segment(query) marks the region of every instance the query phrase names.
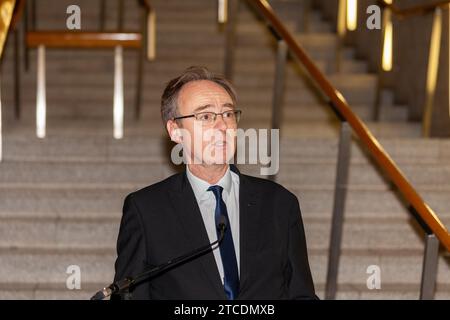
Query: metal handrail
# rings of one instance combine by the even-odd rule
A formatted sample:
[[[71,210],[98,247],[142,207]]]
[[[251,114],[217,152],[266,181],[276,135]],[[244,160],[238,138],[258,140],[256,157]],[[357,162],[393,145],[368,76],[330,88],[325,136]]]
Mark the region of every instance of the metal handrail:
[[[447,251],[450,251],[450,235],[446,228],[434,212],[421,197],[402,172],[361,119],[354,113],[342,95],[328,80],[325,76],[318,68],[284,25],[278,18],[269,4],[266,0],[253,0],[248,2],[256,7],[264,18],[277,33],[278,36],[286,42],[291,53],[301,62],[308,72],[311,77],[331,101],[339,113],[349,124],[362,143],[366,146],[368,150],[380,167],[388,176],[397,187],[401,193],[417,212],[432,232],[434,232]]]

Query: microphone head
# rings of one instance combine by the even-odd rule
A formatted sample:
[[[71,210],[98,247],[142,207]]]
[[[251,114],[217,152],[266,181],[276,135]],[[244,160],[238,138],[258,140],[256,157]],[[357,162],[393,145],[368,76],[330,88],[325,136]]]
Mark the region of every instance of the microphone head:
[[[225,216],[224,215],[220,215],[219,220],[217,227],[219,230],[224,231],[226,229],[227,225],[227,220]]]

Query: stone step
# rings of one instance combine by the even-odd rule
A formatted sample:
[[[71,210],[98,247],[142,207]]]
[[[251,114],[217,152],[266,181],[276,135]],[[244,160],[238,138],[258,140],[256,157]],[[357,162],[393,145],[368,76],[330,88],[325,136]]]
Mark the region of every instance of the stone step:
[[[94,52],[89,55],[85,52],[81,57],[75,58],[54,55],[49,51],[46,68],[47,77],[46,82],[49,86],[61,83],[69,82],[76,85],[86,85],[103,86],[112,82],[113,68],[113,51],[108,52],[104,55],[98,56]],[[160,84],[167,81],[168,74],[175,74],[180,72],[190,65],[205,65],[210,69],[218,72],[222,72],[223,59],[222,54],[218,52],[215,56],[198,59],[192,58],[180,60],[172,58],[160,57],[154,62],[144,64],[144,77],[146,85]],[[244,85],[255,80],[260,80],[259,85],[272,86],[275,67],[275,57],[265,55],[260,59],[254,60],[258,54],[255,49],[255,57],[245,56],[239,57],[235,62],[235,83]],[[134,85],[136,77],[134,76],[137,66],[136,62],[137,52],[128,51],[124,56],[124,67],[125,85]],[[353,74],[364,74],[367,69],[366,63],[361,61],[343,60],[341,73],[333,76],[343,78]],[[289,62],[286,74],[286,86],[300,85],[298,67],[294,66],[294,62]],[[36,83],[36,65],[33,58],[28,72],[22,74],[21,87],[25,88]],[[319,69],[328,74],[332,61],[316,58],[315,62]],[[13,79],[8,77],[4,79],[2,86],[12,89]],[[13,72],[13,65],[11,61],[4,64],[4,72]],[[86,68],[88,61],[96,63]],[[66,62],[71,59],[70,64]],[[264,79],[259,78],[264,75]],[[244,79],[243,74],[247,75]]]
[[[282,124],[288,124],[303,123],[308,121],[319,122],[333,122],[337,120],[335,113],[326,106],[318,105],[297,105],[292,102],[282,107]],[[106,116],[112,119],[113,113],[112,106],[107,104],[92,106],[91,104],[75,103],[73,102],[65,104],[64,109],[54,107],[49,99],[49,108],[47,112],[48,116],[55,116],[76,115],[84,117],[102,117]],[[242,109],[243,113],[243,117],[252,119],[258,121],[270,121],[272,116],[270,105],[260,105],[246,104]],[[397,106],[393,107],[384,107],[379,115],[382,122],[407,122],[407,109]],[[155,107],[158,103],[154,102],[143,106],[142,105],[140,121],[150,124],[159,125],[163,125],[156,112]],[[372,106],[364,105],[356,105],[351,108],[363,121],[372,121]],[[31,101],[22,107],[23,116],[21,116],[21,120],[27,121],[31,122],[35,120],[35,106]],[[131,96],[126,101],[124,117],[129,120],[134,120],[133,99]],[[13,109],[4,110],[5,118],[13,116]]]
[[[9,219],[0,219],[0,247],[2,251],[15,250],[22,248],[41,250],[93,250],[114,252],[120,225],[120,220],[116,218],[107,220],[79,219],[75,220],[60,218],[55,219],[41,218],[13,218]],[[391,251],[396,250],[401,250],[412,253],[421,254],[424,247],[424,231],[414,221],[374,221],[368,222],[351,220],[344,223],[342,246],[343,250]],[[309,250],[329,250],[330,221],[317,222],[304,218],[305,231]]]
[[[166,4],[155,3],[154,6],[157,17],[158,25],[164,23],[170,22],[179,28],[183,27],[187,24],[200,23],[217,23],[217,5],[211,5],[210,2],[204,1],[196,5],[191,4],[187,5],[181,2]],[[69,3],[62,3],[54,7],[50,10],[44,10],[45,5],[43,2],[42,7],[38,5],[38,26],[41,28],[60,28],[68,15],[62,14]],[[80,7],[83,11],[83,28],[98,28],[99,9],[99,5],[90,5],[86,3],[79,3]],[[124,12],[124,26],[127,28],[139,28],[139,23],[141,16],[141,12],[136,4],[129,3]],[[287,19],[291,20],[298,19],[298,15],[292,12],[292,9],[285,3],[278,4],[272,1],[276,13],[285,20]],[[113,29],[117,24],[117,6],[109,2],[105,14],[107,29]],[[239,13],[239,24],[245,23],[250,19],[256,19],[257,15],[249,10],[248,6],[241,6]],[[328,25],[316,19],[312,14],[309,23],[312,26],[319,25]]]
[[[157,59],[151,64],[156,64],[170,58],[174,60],[181,57],[188,59],[213,59],[222,63],[223,59],[224,49],[222,46],[212,46],[204,48],[200,53],[198,49],[198,44],[185,41],[187,43],[179,43],[174,42],[159,42],[156,49]],[[75,63],[89,59],[101,61],[99,66],[105,66],[106,63],[113,64],[114,49],[96,49],[95,51],[84,49],[47,49],[46,54],[47,69],[58,63],[64,66],[68,65],[68,61]],[[251,42],[264,40],[250,40],[248,45],[246,38],[253,39],[251,36],[242,36],[238,38],[238,44],[244,41],[243,45],[237,45],[235,53],[235,60],[238,62],[242,60],[249,61],[255,58],[274,61],[275,50],[269,39],[257,46]],[[334,61],[335,57],[332,49],[328,48],[323,44],[323,48],[319,47],[313,42],[309,43],[309,38],[306,38],[301,44],[309,55],[316,61],[321,60],[331,63]],[[6,47],[4,55],[4,68],[12,70],[13,66],[13,53],[12,48]],[[133,57],[136,51],[133,49],[125,49],[124,54],[126,67],[128,61],[134,61]],[[35,70],[36,58],[37,54],[35,49],[29,50],[31,70]],[[353,50],[349,48],[345,48],[343,52],[343,61],[353,59]],[[223,41],[222,37],[218,36],[209,37],[219,44]],[[196,41],[201,42],[202,38]],[[108,59],[102,62],[101,59]]]
[[[19,286],[7,285],[11,289],[7,289],[0,283],[0,288],[5,288],[0,290],[0,299],[5,300],[88,300],[97,291],[106,285],[103,283],[84,283],[83,287],[79,290],[69,290],[65,288],[60,289],[49,286],[40,285],[36,288],[36,284],[22,284]],[[419,291],[416,286],[397,286],[394,288],[382,288],[382,290],[369,290],[366,288],[356,288],[352,285],[340,285],[336,297],[337,300],[419,300]],[[450,291],[445,288],[441,289],[439,287],[435,294],[435,300],[450,300]],[[325,299],[324,288],[323,283],[316,286],[316,295],[321,299]]]
[[[49,285],[41,284],[37,286],[33,283],[23,284],[0,284],[0,299],[5,300],[29,300],[33,299],[42,300],[88,300],[96,291],[105,286],[105,283],[88,283],[84,282],[81,290],[70,290]],[[419,299],[419,290],[416,285],[397,285],[392,288],[390,286],[384,287],[380,290],[370,290],[366,288],[357,288],[353,285],[345,284],[340,284],[336,299],[339,300],[355,300],[359,299],[366,300],[415,300]],[[435,300],[450,300],[450,291],[444,286],[438,286],[435,296]],[[324,292],[324,284],[316,284],[316,294],[321,299],[325,299]]]
[[[58,86],[111,87],[113,80],[113,52],[95,52],[95,55],[87,51],[79,52],[80,56],[66,53],[59,55],[49,51],[46,68],[47,74],[47,86],[49,90],[53,87]],[[154,63],[144,63],[144,87],[156,85],[161,89],[165,82],[174,77],[187,67],[191,65],[205,65],[213,71],[221,73],[223,62],[222,52],[218,50],[214,53],[205,54],[201,52],[191,53],[186,52],[181,56],[192,56],[189,58],[180,60],[180,55],[172,55],[180,49],[160,53],[163,58],[158,58]],[[235,66],[235,74],[234,81],[237,86],[263,87],[272,87],[274,75],[274,54],[269,50],[238,50]],[[315,52],[312,56],[316,63],[318,68],[329,75],[331,80],[341,86],[345,86],[347,80],[353,84],[349,87],[364,85],[374,85],[374,80],[368,82],[364,79],[352,80],[353,76],[362,77],[366,69],[366,63],[356,62],[348,59],[344,60],[341,74],[331,74],[329,69],[333,67],[332,57],[325,57],[319,52]],[[134,87],[136,79],[136,52],[127,52],[124,59],[124,87]],[[21,79],[22,93],[36,88],[36,70],[35,59],[31,57],[30,69],[27,73],[23,73]],[[297,70],[299,68],[293,63],[289,63],[286,74],[286,87],[305,87],[304,81]],[[4,96],[8,98],[8,91],[12,94],[13,84],[13,78],[7,77],[2,83]],[[4,70],[9,73],[13,72],[12,59],[5,59]],[[92,68],[85,68],[88,62],[97,61]],[[72,61],[69,65],[66,61]]]
[[[298,122],[292,123],[286,122],[281,124],[280,134],[284,137],[292,139],[297,138],[310,138],[314,137],[319,138],[327,138],[334,137],[337,139],[339,135],[339,123],[336,121],[329,121],[328,123],[321,121],[309,121],[307,122]],[[409,123],[399,122],[384,122],[380,123],[367,121],[365,124],[376,138],[418,138],[422,137],[421,124],[413,122]],[[243,118],[240,123],[240,127],[244,129],[253,128],[270,128],[271,124],[269,120],[265,121],[259,120],[252,120]]]
[[[335,165],[325,164],[303,164],[300,166],[297,164],[285,164],[279,168],[278,177],[279,181],[285,184],[312,185],[334,185],[334,181],[336,169]],[[404,164],[401,168],[403,172],[410,180],[413,185],[421,186],[422,185],[448,185],[448,180],[450,172],[450,166],[445,164],[436,166],[428,166],[409,164]],[[384,186],[386,183],[381,174],[375,171],[372,166],[364,164],[353,164],[349,170],[349,183],[353,185],[377,186]],[[258,175],[260,170],[255,166],[247,165],[242,167],[252,175]]]
[[[65,65],[64,62],[51,64],[47,69],[47,75],[46,86],[49,93],[53,90],[65,89],[74,91],[79,90],[89,90],[93,92],[106,89],[110,91],[113,83],[113,63],[112,58],[107,61],[98,59],[97,67],[86,68],[86,61],[79,60],[73,64]],[[239,91],[246,90],[260,91],[265,90],[272,91],[274,78],[274,65],[272,59],[265,62],[265,67],[260,67],[260,62],[237,61],[234,82]],[[166,82],[174,75],[178,74],[191,64],[182,63],[171,60],[167,60],[158,64],[147,64],[143,82],[145,90],[143,94],[148,95],[147,89],[156,90],[155,95],[159,96]],[[340,88],[358,89],[368,87],[373,88],[374,82],[374,77],[357,71],[363,69],[364,65],[350,61],[345,64],[347,72],[339,74],[329,74],[330,79]],[[308,88],[308,83],[304,75],[298,72],[294,64],[290,63],[286,71],[285,85],[288,91]],[[136,67],[134,63],[129,65],[125,62],[124,79],[125,90],[134,90],[136,83]],[[36,72],[31,70],[21,78],[21,84],[22,96],[24,92],[36,91]],[[2,82],[2,88],[5,93],[5,97],[12,95],[13,85],[13,79],[7,78]],[[217,59],[215,62],[209,61],[206,65],[209,69],[221,72],[221,62]],[[320,60],[316,65],[323,70],[326,68],[326,62]]]
[[[158,181],[154,179],[143,183],[118,183],[112,184],[100,183],[82,184],[60,183],[43,183],[38,185],[30,183],[0,183],[1,194],[0,218],[10,219],[17,218],[32,219],[33,217],[52,218],[82,219],[93,220],[105,219],[109,221],[120,217],[125,196],[129,193]],[[361,219],[371,221],[400,221],[404,222],[410,219],[409,213],[400,197],[391,190],[371,187],[350,186],[347,196],[345,214],[347,218],[353,220]],[[302,186],[286,182],[284,186],[299,198],[304,218],[313,221],[326,221],[330,219],[333,206],[334,185],[323,186]],[[447,221],[450,217],[448,190],[440,190],[435,186],[419,188],[420,194],[442,220]]]
[[[298,105],[291,102],[289,104],[283,105],[281,113],[282,115],[281,123],[292,122],[323,121],[332,121],[336,120],[336,114],[326,105]],[[380,114],[380,121],[389,121],[406,122],[408,116],[407,109],[397,106],[393,107],[383,107]],[[272,112],[271,108],[260,106],[246,105],[243,116],[247,117],[251,116],[254,120],[270,120],[272,116]],[[350,107],[360,118],[366,121],[371,121],[373,117],[373,106],[369,105],[354,105]],[[146,111],[151,111],[147,108]]]
[[[62,77],[57,74],[50,76],[46,83],[47,95],[47,100],[53,104],[64,100],[64,107],[57,110],[66,110],[71,105],[81,103],[89,110],[99,108],[91,108],[92,104],[112,104],[113,86],[113,73],[99,73],[89,76],[78,74],[72,74],[68,72]],[[238,93],[238,104],[248,104],[254,102],[260,104],[263,99],[266,106],[270,106],[273,98],[273,77],[263,77],[257,78],[256,75],[245,78],[246,71],[242,68],[236,77],[235,86]],[[341,83],[337,85],[352,107],[358,108],[361,104],[373,108],[374,88],[370,82],[363,82],[366,77],[359,74],[355,74],[351,76],[331,76]],[[317,93],[311,90],[306,81],[302,76],[294,73],[286,79],[286,87],[284,93],[284,105],[291,105],[295,103],[323,104],[318,97]],[[141,107],[145,109],[148,104],[159,104],[164,85],[168,80],[166,73],[162,70],[156,72],[153,77],[147,76],[144,81],[142,97],[145,101]],[[22,80],[21,92],[22,110],[35,109],[36,93],[36,80],[33,76]],[[132,104],[135,97],[136,87],[136,80],[131,72],[124,78],[124,100]],[[13,104],[13,84],[11,82],[2,84],[3,100],[6,106],[4,110],[8,111],[8,105]],[[381,107],[382,117],[387,110],[395,110],[386,105]],[[360,80],[359,84],[352,86],[342,84],[346,81],[353,83]],[[174,70],[174,75],[178,72]],[[260,79],[265,78],[264,82]]]
[[[118,140],[108,136],[101,136],[85,134],[72,135],[52,135],[43,139],[36,138],[31,131],[35,129],[30,127],[30,131],[18,130],[6,133],[3,139],[3,160],[8,161],[56,161],[123,161],[166,162],[169,158],[169,152],[172,146],[166,134],[157,137],[148,135],[129,137]],[[448,163],[450,159],[450,142],[446,139],[406,139],[386,138],[379,141],[388,153],[398,164],[413,163],[428,165],[438,163]],[[282,137],[280,141],[280,158],[283,163],[319,162],[336,163],[337,155],[338,140],[331,138],[306,138],[288,139]],[[368,159],[360,144],[353,141],[350,154],[352,163],[367,163]],[[253,145],[252,149],[257,149],[257,145]]]
[[[32,283],[37,287],[44,286],[49,286],[61,289],[66,288],[67,268],[72,265],[76,265],[80,267],[82,277],[81,286],[85,283],[103,283],[107,285],[112,281],[114,273],[113,267],[115,259],[115,253],[83,252],[51,251],[40,253],[35,253],[24,250],[18,250],[14,252],[4,252],[0,253],[3,264],[0,274],[0,289],[9,288]],[[361,288],[365,287],[368,276],[366,272],[369,266],[376,265],[380,267],[381,273],[381,284],[392,289],[407,285],[419,287],[421,275],[422,261],[422,255],[414,255],[402,254],[402,250],[395,250],[390,255],[378,256],[356,251],[344,251],[341,260],[341,266],[339,274],[339,285],[351,285]],[[326,271],[326,254],[316,254],[310,249],[310,262],[313,278],[318,285],[324,283]],[[437,279],[438,285],[448,290],[450,285],[449,268],[447,262],[442,256],[439,261]]]
[[[96,120],[100,123],[106,119],[112,119],[113,99],[112,93],[100,95],[97,99],[90,97],[83,90],[77,93],[84,96],[75,100],[75,93],[69,92],[63,97],[58,97],[56,91],[52,96],[47,98],[47,119],[62,119],[72,117],[76,120],[82,118]],[[266,122],[271,120],[270,113],[268,110],[271,105],[271,100],[268,94],[266,99],[260,98],[255,94],[242,96],[238,108],[243,111],[242,123],[247,125],[251,122],[256,125],[260,123],[265,127],[267,126]],[[282,124],[307,122],[310,121],[317,122],[321,122],[326,125],[335,121],[335,117],[320,114],[318,110],[316,114],[302,114],[301,109],[296,107],[300,104],[308,105],[312,105],[320,103],[316,97],[305,94],[286,102],[287,109],[297,109],[294,115],[295,119],[287,116]],[[141,121],[153,125],[162,125],[160,117],[160,100],[150,97],[143,100]],[[34,123],[36,109],[35,100],[31,97],[24,102],[22,111],[23,113],[23,124]],[[124,101],[124,117],[129,118],[134,115],[135,109],[133,96],[130,92]],[[5,100],[5,118],[13,114],[13,104]],[[260,115],[253,117],[250,110],[258,108],[267,109]],[[369,113],[369,111],[364,111],[363,115]]]
[[[48,100],[47,109],[47,126],[51,129],[55,122],[49,119],[56,118],[73,117],[74,119],[85,119],[92,122],[97,120],[101,123],[105,119],[112,124],[113,112],[111,102],[98,103],[94,105],[88,103],[76,102],[67,103],[62,109],[57,107],[53,100]],[[316,123],[323,123],[323,127],[328,126],[327,130],[334,129],[334,125],[338,121],[335,115],[325,110],[307,110],[307,107],[297,107],[293,102],[285,107],[282,124],[282,128],[298,127],[309,122]],[[270,127],[271,115],[270,104],[262,105],[255,103],[244,103],[242,108],[243,114],[241,121],[241,127],[246,128],[266,128]],[[139,121],[151,126],[164,128],[159,113],[159,106],[156,101],[148,104],[141,109],[141,117]],[[402,123],[406,118],[404,110],[387,110],[382,113],[384,123]],[[30,103],[22,109],[21,122],[27,125],[33,126],[35,119],[35,107]],[[132,98],[125,100],[124,121],[132,125],[135,118],[134,102]],[[371,119],[371,111],[369,107],[361,105],[354,108],[355,113],[363,120],[369,122]],[[13,123],[13,118],[14,110],[10,108],[4,111],[4,117],[8,122]],[[253,116],[250,110],[257,110],[257,115]],[[63,105],[62,100],[59,105]],[[392,133],[390,136],[395,137]],[[398,131],[402,131],[401,127]]]
[[[112,137],[112,117],[96,116],[86,116],[78,114],[59,116],[57,117],[47,114],[47,136],[62,136],[72,135],[77,136],[86,134],[90,135],[105,136]],[[283,123],[281,129],[281,135],[285,138],[291,139],[306,138],[333,138],[337,139],[339,134],[339,123],[337,121],[314,121],[310,120],[306,122]],[[366,125],[377,139],[388,138],[409,139],[422,137],[421,123],[413,122],[376,122],[366,121]],[[161,123],[158,110],[152,121],[138,121],[140,122],[126,120],[124,123],[124,133],[125,137],[132,137],[141,135],[148,136],[153,135],[157,137],[166,135],[165,129]],[[35,118],[30,115],[29,118],[25,118],[19,122],[15,121],[12,117],[12,109],[9,109],[9,115],[5,114],[3,128],[4,133],[7,134],[20,131],[27,134],[31,137],[35,136]],[[243,117],[240,123],[240,128],[245,129],[251,128],[258,129],[267,129],[271,127],[270,120],[253,120]],[[125,114],[129,113],[133,113],[132,105],[128,105],[131,107],[125,107]],[[105,108],[111,108],[111,106],[105,106]]]
[[[161,180],[175,172],[176,167],[166,163],[118,162],[62,162],[54,161],[56,162],[5,162],[1,164],[0,183],[55,183],[90,184],[99,182],[112,184],[129,183],[146,185],[151,182]],[[281,165],[277,178],[282,184],[302,186],[333,186],[336,172],[336,165],[332,163],[287,163]],[[447,186],[450,176],[450,166],[446,164],[440,164],[432,166],[424,166],[420,164],[404,164],[401,169],[414,186]],[[349,183],[354,186],[367,186],[379,188],[387,188],[389,184],[380,173],[374,170],[372,165],[364,163],[355,163],[350,166],[349,173]],[[258,176],[262,166],[256,165],[239,165],[245,173]]]
[[[47,94],[47,99],[49,107],[48,114],[57,116],[64,115],[112,115],[112,107],[113,85],[111,81],[110,86],[91,86],[75,87],[71,85],[59,86],[54,86],[48,85]],[[350,105],[365,105],[372,106],[375,94],[375,89],[369,84],[362,82],[357,86],[339,85],[338,87],[346,98]],[[239,94],[239,103],[243,106],[249,105],[270,107],[272,98],[272,90],[241,90]],[[317,94],[305,88],[301,88],[295,89],[293,88],[285,91],[284,103],[288,105],[299,104],[316,104],[321,102]],[[160,103],[161,88],[156,89],[150,88],[142,95],[143,105],[154,105],[158,106]],[[34,94],[23,96],[23,110],[34,110],[36,98]],[[128,88],[124,93],[125,97],[125,101],[127,105],[132,105],[135,97],[135,89]],[[51,107],[56,105],[63,105],[63,108]],[[7,98],[4,103],[11,103]],[[349,82],[355,81],[355,79],[349,79]],[[354,78],[359,79],[356,75]]]
[[[137,163],[131,164],[115,163],[105,164],[101,162],[60,163],[56,161],[52,163],[43,163],[7,162],[2,163],[2,169],[0,173],[0,182],[29,183],[63,183],[69,181],[74,184],[81,183],[93,183],[101,181],[108,183],[145,183],[162,180],[174,172],[171,165],[153,163],[141,164]]]

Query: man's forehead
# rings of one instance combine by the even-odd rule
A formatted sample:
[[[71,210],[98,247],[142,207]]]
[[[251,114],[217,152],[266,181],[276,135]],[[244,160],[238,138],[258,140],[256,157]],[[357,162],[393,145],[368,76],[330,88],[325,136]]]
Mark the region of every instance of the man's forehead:
[[[204,105],[194,106],[195,107],[193,111],[196,112],[204,111],[208,111],[208,109],[212,109],[216,107],[216,105],[212,104],[208,104]],[[223,109],[232,109],[234,108],[234,104],[232,103],[224,103],[219,106]]]
[[[182,87],[179,97],[180,102],[184,103],[188,102],[193,107],[197,108],[205,106],[209,106],[213,107],[219,104],[223,106],[229,106],[233,107],[234,104],[232,99],[228,92],[220,85],[211,81],[207,80],[191,81]]]
[[[187,83],[182,87],[181,92],[189,93],[192,92],[204,94],[218,94],[220,93],[229,96],[229,95],[225,88],[221,85],[212,81],[208,80],[195,80],[197,81],[192,81]]]

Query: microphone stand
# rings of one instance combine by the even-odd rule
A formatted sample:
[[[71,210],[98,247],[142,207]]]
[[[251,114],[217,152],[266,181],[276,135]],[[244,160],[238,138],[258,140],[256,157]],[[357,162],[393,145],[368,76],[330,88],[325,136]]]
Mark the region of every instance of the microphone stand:
[[[97,292],[90,300],[101,300],[114,294],[117,294],[130,288],[131,286],[147,279],[155,276],[171,267],[173,267],[191,259],[196,258],[212,250],[212,247],[220,243],[223,239],[227,225],[225,216],[221,216],[220,221],[217,227],[220,233],[219,239],[205,246],[196,249],[188,253],[168,261],[155,267],[150,268],[139,274],[133,277],[128,277],[117,281]]]

